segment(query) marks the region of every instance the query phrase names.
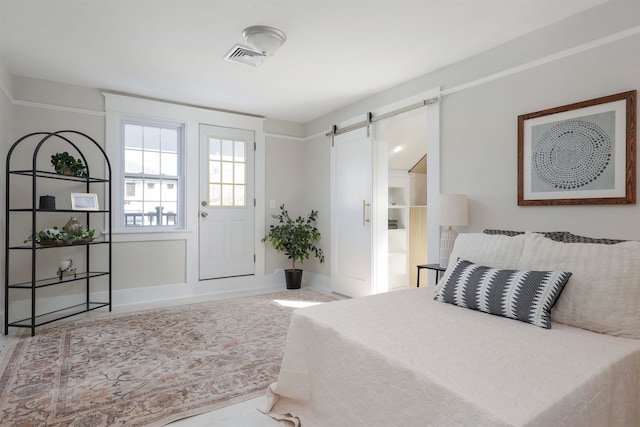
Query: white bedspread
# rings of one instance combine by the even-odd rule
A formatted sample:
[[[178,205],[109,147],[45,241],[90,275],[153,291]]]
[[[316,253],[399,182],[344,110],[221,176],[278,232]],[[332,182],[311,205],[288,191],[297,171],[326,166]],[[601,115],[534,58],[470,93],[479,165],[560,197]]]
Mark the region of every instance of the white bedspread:
[[[355,426],[544,426],[595,426],[640,426],[640,341],[609,336],[554,323],[551,330],[434,301],[432,289],[427,288],[414,289],[331,303],[297,310],[293,315],[279,379],[269,390],[269,407],[261,409],[272,416],[304,427]]]

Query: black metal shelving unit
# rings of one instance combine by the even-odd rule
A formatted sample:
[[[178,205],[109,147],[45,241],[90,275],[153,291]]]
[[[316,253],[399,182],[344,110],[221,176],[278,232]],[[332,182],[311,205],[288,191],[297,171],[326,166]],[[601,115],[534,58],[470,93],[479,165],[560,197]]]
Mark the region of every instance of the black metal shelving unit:
[[[112,258],[111,229],[112,219],[110,210],[73,210],[69,209],[39,210],[36,205],[38,197],[38,183],[42,180],[59,180],[75,182],[89,194],[93,185],[104,185],[104,195],[109,209],[112,205],[111,167],[105,151],[95,140],[84,133],[72,130],[63,130],[55,132],[37,132],[26,135],[16,141],[9,150],[6,163],[5,244],[5,305],[4,334],[8,335],[9,327],[29,328],[33,337],[36,327],[79,314],[105,307],[112,309]],[[21,245],[11,245],[10,241],[15,240],[13,233],[28,233],[28,230],[14,230],[11,225],[11,213],[31,214],[32,234],[37,231],[37,218],[42,215],[66,212],[84,216],[86,227],[90,226],[90,216],[97,214],[104,215],[107,232],[103,240],[60,246],[39,245],[33,238],[29,244]],[[60,141],[71,146],[80,156],[87,169],[87,177],[76,177],[38,169],[38,156],[43,145],[52,141]],[[85,271],[71,276],[59,276],[37,279],[38,256],[44,251],[61,251],[70,247],[85,247]],[[38,290],[54,286],[63,286],[71,282],[85,282],[85,302],[39,314],[36,305]],[[17,176],[31,177],[31,206],[26,208],[11,208],[12,179]],[[11,281],[13,267],[11,261],[11,254],[17,251],[31,251],[31,280],[18,282]],[[24,292],[30,291],[31,305],[30,316],[17,320],[9,318],[9,304],[12,291]],[[31,169],[12,169],[12,157],[19,146],[27,143],[35,144]],[[105,176],[101,178],[91,176],[90,164],[80,148],[87,143],[94,151],[101,154],[105,163]],[[92,271],[92,247],[107,245],[108,256],[107,271]],[[108,301],[91,301],[91,279],[106,277],[108,282]]]

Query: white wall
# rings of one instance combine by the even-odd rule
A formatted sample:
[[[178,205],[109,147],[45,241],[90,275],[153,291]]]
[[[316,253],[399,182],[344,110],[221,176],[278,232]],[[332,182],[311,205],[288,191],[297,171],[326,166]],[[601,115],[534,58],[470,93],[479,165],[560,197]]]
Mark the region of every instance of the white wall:
[[[506,228],[524,230],[564,230],[592,236],[640,239],[640,227],[636,227],[640,206],[569,206],[517,207],[517,115],[640,88],[640,2],[615,0],[601,6],[466,60],[378,94],[306,124],[305,131],[309,136],[328,131],[333,124],[355,117],[364,117],[365,113],[429,89],[440,86],[444,95],[441,102],[440,170],[431,173],[440,173],[441,193],[467,193],[470,199],[470,226],[460,231],[480,231],[485,228]],[[325,175],[315,178],[329,187],[328,169]],[[312,138],[308,138],[308,154],[314,153]]]
[[[294,217],[305,214],[305,206],[303,205],[304,185],[306,178],[302,160],[304,156],[304,144],[298,139],[289,139],[281,137],[268,137],[266,146],[266,163],[269,165],[265,179],[266,190],[266,198],[267,228],[276,221],[271,217],[280,213],[280,205],[284,204],[290,215]],[[266,272],[273,272],[277,269],[286,269],[291,268],[291,262],[282,254],[275,251],[271,245],[267,245],[266,252],[266,262],[265,266]],[[275,207],[271,207],[272,201]]]
[[[328,277],[331,271],[330,257],[331,239],[331,223],[330,210],[331,198],[329,182],[331,158],[331,148],[330,139],[322,135],[306,141],[303,159],[306,179],[305,185],[304,200],[308,210],[313,209],[318,211],[318,230],[322,237],[317,246],[323,250],[325,257],[325,262],[321,265],[317,259],[313,258],[305,262],[305,270]]]
[[[441,192],[466,192],[471,199],[471,223],[467,230],[476,231],[490,227],[545,230],[553,228],[589,235],[640,239],[640,229],[634,226],[640,210],[637,206],[516,207],[516,117],[521,114],[628,90],[640,88],[640,40],[638,34],[612,42],[607,39],[611,35],[640,25],[640,1],[614,0],[601,6],[461,62],[387,90],[306,124],[298,124],[274,120],[265,120],[265,219],[267,226],[277,209],[269,209],[269,201],[285,202],[292,214],[304,214],[313,209],[319,210],[319,228],[323,236],[320,244],[328,259],[324,265],[312,259],[304,264],[305,271],[324,277],[329,276],[330,220],[330,142],[324,135],[332,124],[345,121],[440,86],[444,94],[441,105],[440,170]],[[12,107],[6,95],[0,92],[0,141],[6,153],[6,144],[28,131],[66,127],[84,130],[104,142],[104,101],[98,90],[60,84],[10,75],[0,65],[0,80],[13,94],[15,102]],[[116,289],[129,289],[167,284],[186,277],[185,263],[152,263],[153,251],[163,248],[177,258],[184,255],[184,244],[174,241],[162,242],[133,242],[114,251],[114,266],[119,269]],[[265,273],[288,266],[286,259],[267,247]],[[496,75],[546,57],[550,62],[505,76]],[[577,46],[585,47],[583,52],[553,60],[550,56]],[[140,265],[155,265],[142,280],[135,269]],[[491,76],[498,78],[484,83],[476,81]],[[42,108],[38,103],[50,104],[61,108]],[[588,44],[595,41],[602,45],[594,48]],[[128,253],[142,258],[135,260]]]
[[[589,236],[631,239],[640,239],[640,227],[636,226],[640,211],[639,205],[606,206],[517,206],[517,116],[561,105],[640,88],[640,34],[607,45],[445,97],[442,104],[442,191],[446,193],[468,193],[470,200],[470,230],[480,230],[484,228],[502,228],[524,230],[564,230]]]
[[[70,129],[81,131],[95,139],[105,149],[105,125],[104,98],[99,90],[16,76],[14,76],[14,95],[15,101],[13,119],[13,140],[31,132]],[[113,264],[114,268],[113,285],[114,291],[167,284],[184,283],[186,277],[183,245],[170,241],[153,242],[113,243]],[[140,265],[155,265],[148,269],[141,280],[140,275]],[[104,230],[105,226],[92,224],[98,233]],[[176,262],[157,262],[167,257]],[[64,224],[65,219],[58,219],[59,226]],[[158,252],[166,255],[158,258]],[[103,162],[96,162],[100,167]]]
[[[640,2],[633,0],[614,0],[572,17],[460,62],[425,75],[374,95],[305,124],[305,133],[306,137],[330,131],[331,125],[356,117],[363,117],[368,112],[433,88],[441,87],[445,92],[471,82],[557,53],[635,26],[640,25]]]
[[[318,228],[322,237],[318,245],[325,252],[329,246],[329,228],[330,218],[328,189],[318,177],[328,176],[329,160],[327,147],[319,140],[308,141],[293,135],[302,130],[302,125],[275,128],[273,120],[265,123],[265,128],[279,133],[267,134],[266,169],[266,179],[267,226],[275,222],[272,217],[280,212],[279,206],[284,203],[291,217],[306,216],[313,210],[318,210]],[[270,244],[266,249],[266,273],[272,272],[277,269],[290,268],[291,263],[284,255],[277,253]],[[301,264],[296,264],[296,268],[301,268],[307,271],[328,275],[328,264],[321,265],[314,257]],[[270,207],[271,201],[275,202],[275,208]]]
[[[8,149],[13,142],[13,107],[11,103],[12,93],[12,77],[0,60],[0,160],[0,191],[4,196],[5,178],[5,160]],[[5,242],[6,238],[5,233],[5,197],[0,197],[0,221],[3,225],[0,229],[0,241]],[[0,247],[0,255],[3,261],[0,264],[0,277],[4,278],[4,257],[5,253],[4,246]],[[0,322],[0,326],[4,327],[4,305],[0,309],[2,316]],[[4,286],[2,285],[0,293],[4,302]]]
[[[78,130],[92,136],[107,152],[109,148],[105,141],[106,127],[105,100],[101,92],[95,89],[69,85],[17,76],[13,76],[10,82],[13,88],[13,96],[10,100],[0,92],[0,129],[4,153],[6,158],[6,146],[25,134],[36,131],[51,131],[65,129]],[[159,239],[146,236],[138,241],[132,241],[114,235],[113,252],[113,287],[115,304],[124,304],[150,299],[176,298],[217,291],[214,285],[197,283],[197,271],[189,278],[188,270],[194,258],[187,255],[198,251],[187,241],[197,239],[197,226],[193,226],[182,236]],[[264,192],[263,187],[264,163],[257,166],[257,184],[259,200],[257,223],[263,224],[255,231],[261,233],[264,229]],[[302,125],[276,121],[271,121],[272,129],[293,134],[301,134]],[[71,288],[66,291],[58,287],[53,287],[45,295],[53,300],[63,298],[81,290]],[[273,280],[265,280],[263,262],[258,262],[260,283],[249,286],[274,286]],[[208,123],[212,115],[219,114],[213,110],[193,109],[200,111],[199,122]],[[11,295],[12,313],[22,309],[21,295]],[[14,158],[30,167],[31,153],[16,154]],[[52,271],[57,259],[48,260],[38,257],[45,264],[43,270],[47,272]],[[259,150],[265,150],[264,135],[260,129],[257,139]],[[189,161],[197,159],[197,141],[191,147]],[[56,225],[61,226],[68,220],[68,216],[56,218]],[[99,232],[107,228],[93,223],[92,227]],[[31,271],[25,258],[23,272]],[[229,283],[228,288],[240,289],[237,283]],[[14,191],[11,198],[20,197],[20,191]],[[262,119],[247,118],[254,121],[262,126]],[[24,238],[28,235],[29,225],[25,224]],[[193,193],[196,201],[190,205],[197,205],[197,194]],[[190,133],[197,136],[197,132],[190,128]],[[46,161],[48,157],[43,155],[41,160]],[[258,256],[262,253],[258,247]],[[4,204],[4,196],[0,202]]]

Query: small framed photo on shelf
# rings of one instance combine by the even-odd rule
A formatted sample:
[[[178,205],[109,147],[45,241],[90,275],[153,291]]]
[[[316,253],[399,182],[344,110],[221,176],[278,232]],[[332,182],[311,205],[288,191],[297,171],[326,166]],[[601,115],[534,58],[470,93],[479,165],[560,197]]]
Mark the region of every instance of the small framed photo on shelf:
[[[97,194],[93,193],[71,193],[71,200],[72,210],[95,211],[99,210],[98,199]]]

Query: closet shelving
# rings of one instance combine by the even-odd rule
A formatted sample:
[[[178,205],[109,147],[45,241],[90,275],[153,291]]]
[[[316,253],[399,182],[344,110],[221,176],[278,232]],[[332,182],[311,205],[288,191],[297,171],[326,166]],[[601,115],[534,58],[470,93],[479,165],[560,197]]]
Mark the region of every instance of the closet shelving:
[[[389,227],[388,232],[388,253],[389,263],[388,267],[389,281],[389,288],[394,289],[408,287],[409,283],[409,233],[410,223],[409,219],[410,199],[410,179],[406,171],[389,170],[388,185],[388,195],[389,199],[388,210]]]
[[[4,334],[8,335],[9,327],[29,328],[33,337],[36,327],[79,314],[105,307],[111,311],[112,301],[112,284],[111,280],[112,260],[111,227],[111,167],[105,151],[95,140],[82,132],[71,130],[63,130],[55,132],[37,132],[26,135],[17,140],[9,150],[6,163],[5,244],[5,299]],[[99,215],[104,216],[104,227],[108,230],[105,236],[89,242],[76,242],[66,245],[40,245],[34,237],[27,243],[21,243],[27,235],[33,236],[40,229],[52,228],[65,212],[81,219],[83,225],[90,229],[92,216]],[[69,198],[70,192],[101,193],[105,209],[97,210],[59,209],[41,210],[37,204],[44,187],[58,196]],[[39,293],[49,288],[76,284],[84,282],[82,296],[83,302],[39,311],[37,305]],[[87,174],[82,177],[60,174],[46,170],[44,164],[50,166],[46,148],[76,153],[85,165]],[[76,265],[76,274],[65,276],[61,274],[45,274],[41,266],[55,257],[49,254],[62,255],[71,248],[85,248],[81,265]],[[10,302],[17,293],[19,297],[30,301],[30,309],[15,319],[10,318]],[[22,159],[15,153],[32,154],[31,168],[23,168],[14,166]],[[98,162],[104,162],[104,173],[99,176],[92,176],[91,169]],[[94,251],[106,246],[107,255],[96,261]],[[27,191],[30,183],[30,202],[14,201]],[[92,301],[92,295],[99,293],[104,296],[102,301]],[[14,258],[25,252],[30,255],[17,262]],[[83,153],[87,150],[93,155],[89,160]],[[23,226],[29,221],[23,217],[30,217],[30,229]],[[22,203],[28,206],[12,206]],[[48,301],[46,305],[56,305]]]

